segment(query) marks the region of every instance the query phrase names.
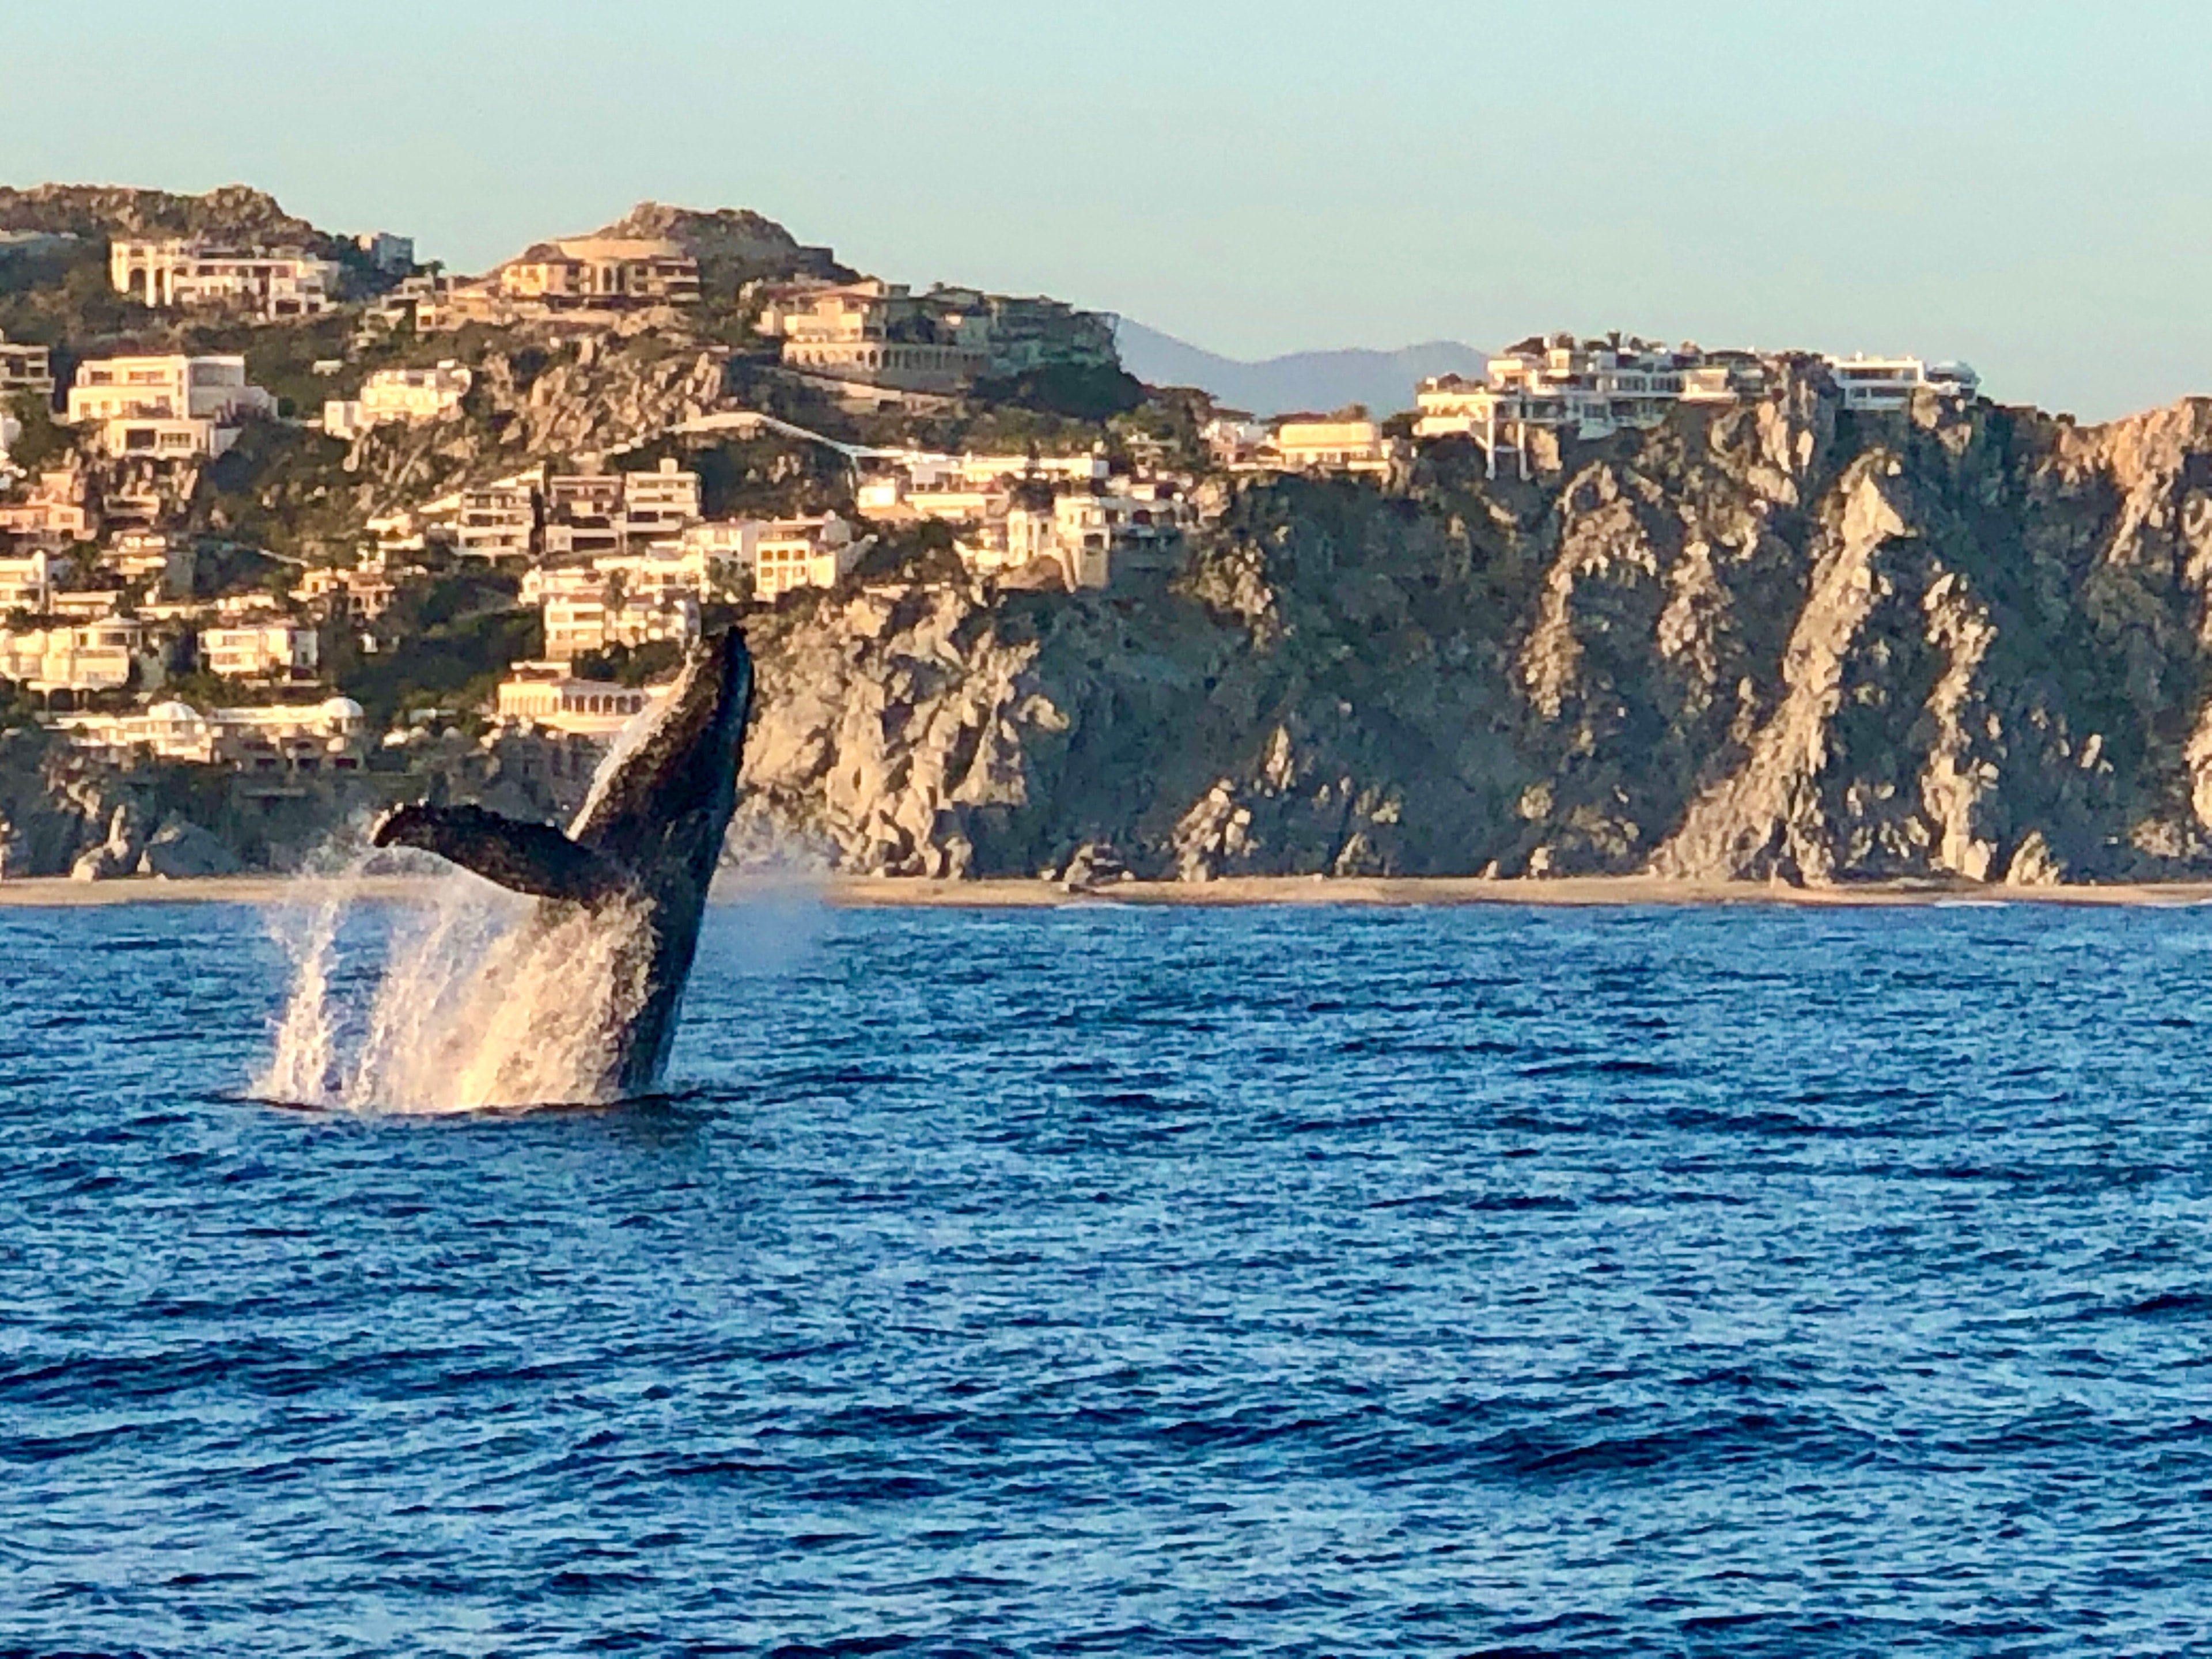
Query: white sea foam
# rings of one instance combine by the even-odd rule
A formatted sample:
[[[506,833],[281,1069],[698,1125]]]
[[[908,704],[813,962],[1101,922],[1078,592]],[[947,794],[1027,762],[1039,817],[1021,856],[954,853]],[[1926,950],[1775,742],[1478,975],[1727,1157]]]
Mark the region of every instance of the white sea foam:
[[[279,923],[295,965],[291,988],[268,1065],[252,1086],[264,1097],[357,1110],[434,1114],[560,1103],[603,1103],[615,1097],[621,1035],[645,1001],[649,918],[642,904],[541,916],[536,903],[458,872],[429,884],[422,903],[396,908],[381,941],[348,937],[347,921],[358,918],[357,896],[343,876],[325,880],[319,902]]]
[[[275,931],[293,961],[292,985],[268,1066],[252,1085],[261,1097],[362,1110],[434,1114],[613,1099],[622,1035],[646,998],[650,918],[644,902],[547,914],[534,902],[428,858],[425,902],[392,914],[381,950],[349,936],[349,922],[362,920],[359,881],[369,854],[357,825],[311,861],[313,902],[280,908]],[[651,708],[624,726],[596,769],[588,799],[595,800],[658,717]]]
[[[423,872],[419,902],[384,908],[363,904],[362,878],[371,853],[357,824],[312,861],[299,903],[278,908],[274,930],[294,966],[270,1061],[251,1085],[259,1097],[363,1111],[436,1114],[554,1104],[606,1103],[616,1097],[623,1036],[647,996],[651,916],[644,901],[592,911],[550,909],[423,854],[375,855]],[[811,948],[823,926],[817,890],[824,858],[763,820],[732,840],[744,915],[740,971],[777,973]],[[623,726],[596,769],[580,824],[661,713],[651,708]]]

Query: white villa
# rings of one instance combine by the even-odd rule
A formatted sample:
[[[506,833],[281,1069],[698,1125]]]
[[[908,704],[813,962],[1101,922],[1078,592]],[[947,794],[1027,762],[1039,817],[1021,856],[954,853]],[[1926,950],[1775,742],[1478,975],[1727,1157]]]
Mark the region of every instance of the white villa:
[[[1450,374],[1423,382],[1417,393],[1419,439],[1467,434],[1484,448],[1487,474],[1495,477],[1499,451],[1514,453],[1522,477],[1528,476],[1528,436],[1538,430],[1595,440],[1626,428],[1656,426],[1678,404],[1730,404],[1763,392],[1770,374],[1769,359],[1742,350],[1706,351],[1692,343],[1673,347],[1619,334],[1585,342],[1565,333],[1531,338],[1488,359],[1480,382]],[[1978,390],[1978,379],[1966,364],[1928,364],[1917,357],[1826,359],[1848,409],[1904,409],[1921,387],[1971,398]]]
[[[158,688],[164,678],[161,654],[149,647],[148,625],[136,619],[111,617],[79,625],[0,632],[0,678],[36,692],[116,690],[130,685],[135,667],[143,689]]]
[[[905,286],[871,278],[841,285],[794,284],[769,290],[757,325],[760,331],[783,338],[781,354],[784,366],[823,380],[862,386],[940,395],[952,393],[988,371],[988,324],[978,320],[963,326],[933,318],[925,304]]]
[[[155,308],[183,308],[243,303],[267,320],[313,317],[330,308],[337,269],[332,263],[297,250],[230,250],[200,239],[117,239],[111,243],[111,279],[113,288]]]
[[[204,712],[179,701],[160,702],[139,712],[125,714],[76,714],[49,717],[41,723],[68,736],[74,744],[120,758],[143,750],[156,758],[258,772],[356,769],[365,744],[365,713],[357,702],[334,696],[317,704],[219,708]]]
[[[277,402],[268,392],[248,382],[243,356],[174,356],[100,358],[79,364],[67,400],[66,418],[71,424],[99,424],[101,447],[118,455],[148,455],[158,459],[213,459],[227,453],[245,420],[275,416]]]
[[[624,472],[622,476],[626,539],[649,539],[677,534],[702,516],[702,479],[697,472],[681,468],[673,458],[663,458],[655,470]]]
[[[529,556],[538,532],[538,501],[535,478],[526,473],[462,492],[454,505],[454,526],[457,550],[463,555],[489,559]]]
[[[1930,363],[1915,356],[1869,357],[1856,354],[1849,357],[1830,356],[1825,360],[1848,409],[1874,411],[1893,411],[1910,408],[1915,393],[1925,388],[1942,395],[1972,399],[1979,391],[1979,377],[1970,365],[1958,362]]]
[[[1270,460],[1290,471],[1387,474],[1401,458],[1399,445],[1384,437],[1377,422],[1364,418],[1347,420],[1287,419],[1277,423],[1261,453],[1263,464]]]
[[[515,662],[497,690],[496,713],[502,721],[529,724],[568,735],[599,739],[610,738],[636,715],[666,696],[670,687],[635,688],[574,678],[567,661]]]
[[[200,657],[210,672],[226,678],[298,678],[311,676],[319,665],[319,641],[315,629],[289,623],[271,622],[255,625],[207,629],[200,634]]]

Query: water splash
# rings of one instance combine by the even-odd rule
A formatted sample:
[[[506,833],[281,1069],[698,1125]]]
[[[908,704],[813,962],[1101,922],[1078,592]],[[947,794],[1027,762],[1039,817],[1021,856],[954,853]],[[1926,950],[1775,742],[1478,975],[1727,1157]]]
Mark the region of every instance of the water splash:
[[[278,927],[294,963],[292,986],[268,1064],[252,1087],[262,1097],[357,1110],[434,1114],[562,1103],[600,1103],[614,1100],[621,1036],[646,998],[650,919],[643,902],[596,910],[548,910],[465,873],[427,877],[413,902],[367,911],[356,866],[322,882],[318,898]]]
[[[592,910],[541,905],[424,854],[371,852],[363,824],[355,824],[312,863],[298,902],[279,909],[274,932],[292,961],[291,987],[267,1065],[250,1086],[262,1098],[356,1110],[428,1114],[616,1100],[623,1037],[647,998],[653,918],[646,900]],[[729,849],[749,872],[745,962],[751,971],[775,971],[806,949],[821,928],[816,893],[822,860],[763,832]],[[619,732],[597,768],[580,823],[659,716],[652,705]],[[365,903],[370,861],[418,873],[404,904]]]

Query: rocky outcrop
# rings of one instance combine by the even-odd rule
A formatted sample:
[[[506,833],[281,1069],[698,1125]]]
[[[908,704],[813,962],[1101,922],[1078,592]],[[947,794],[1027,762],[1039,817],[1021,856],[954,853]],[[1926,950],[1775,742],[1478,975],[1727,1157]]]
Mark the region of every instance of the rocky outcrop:
[[[308,222],[284,211],[270,194],[243,185],[226,185],[197,195],[115,185],[46,184],[28,188],[0,187],[0,228],[40,231],[90,237],[201,235],[250,244],[322,249],[331,240]]]
[[[458,417],[417,424],[388,424],[373,428],[353,444],[342,465],[353,478],[350,507],[353,521],[408,507],[465,483],[479,483],[544,460],[568,465],[623,451],[717,408],[725,398],[726,349],[617,332],[567,339],[504,343],[471,360],[472,382]]]
[[[1233,873],[1631,873],[1825,883],[1906,877],[2036,883],[2212,874],[2212,404],[2192,402],[2092,430],[2027,411],[1923,404],[1905,416],[1847,416],[1817,373],[1805,373],[1764,402],[1565,451],[1534,482],[1484,481],[1471,450],[1437,445],[1407,491],[1295,479],[1243,486],[1173,583],[1099,596],[996,595],[944,580],[795,602],[757,629],[763,693],[748,775],[755,842],[781,830],[846,870],[941,874],[1118,870],[1201,879]]]
[[[136,867],[137,874],[164,878],[185,878],[238,874],[244,867],[241,860],[224,842],[205,830],[173,815],[146,842]]]
[[[855,274],[837,264],[830,248],[802,246],[783,226],[752,210],[726,208],[708,211],[647,201],[641,202],[625,216],[592,234],[599,237],[665,239],[677,242],[700,264],[703,285],[712,293],[734,289],[742,281],[759,277],[788,278],[804,274],[848,281]]]
[[[0,879],[70,874],[88,854],[106,852],[118,830],[125,839],[143,817],[143,806],[136,793],[112,775],[84,763],[62,744],[34,730],[0,732]]]
[[[2022,410],[1927,403],[1897,416],[1850,416],[1812,369],[1749,407],[1682,412],[1655,431],[1563,447],[1532,480],[1488,480],[1466,444],[1432,445],[1403,487],[1292,478],[1209,487],[1210,521],[1176,572],[1137,573],[1105,594],[983,588],[942,562],[799,595],[747,620],[760,673],[735,853],[864,873],[1045,875],[1083,887],[1134,875],[1635,873],[1821,884],[1903,878],[2035,884],[2212,875],[2212,403],[2192,401],[2094,429]],[[96,777],[20,733],[0,743],[0,874],[146,867],[173,811],[258,864],[288,859],[341,800],[237,811]],[[536,385],[561,374],[531,441],[573,441],[573,398],[631,411],[696,396],[696,361],[550,354],[484,379],[509,426],[538,419]],[[515,750],[453,764],[452,789],[530,811],[581,788],[576,757]]]

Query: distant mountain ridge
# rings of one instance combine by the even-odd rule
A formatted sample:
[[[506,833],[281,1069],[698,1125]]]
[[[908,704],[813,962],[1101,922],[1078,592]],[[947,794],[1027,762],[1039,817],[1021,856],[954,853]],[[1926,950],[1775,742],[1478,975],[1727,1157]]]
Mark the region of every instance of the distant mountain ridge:
[[[1124,318],[1116,332],[1124,368],[1149,385],[1196,386],[1226,404],[1264,416],[1298,410],[1328,410],[1359,402],[1380,415],[1413,408],[1415,386],[1422,379],[1448,374],[1480,376],[1486,353],[1461,342],[1433,341],[1389,350],[1358,349],[1299,352],[1255,362],[1219,356]]]

